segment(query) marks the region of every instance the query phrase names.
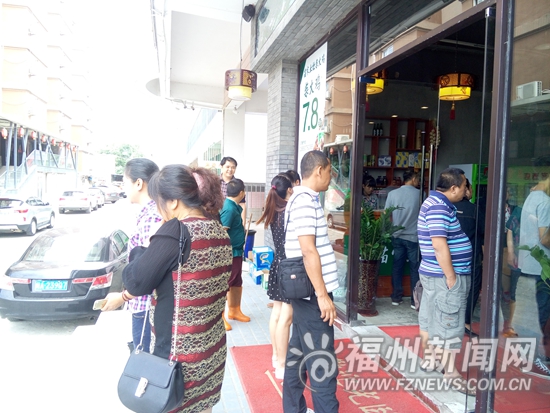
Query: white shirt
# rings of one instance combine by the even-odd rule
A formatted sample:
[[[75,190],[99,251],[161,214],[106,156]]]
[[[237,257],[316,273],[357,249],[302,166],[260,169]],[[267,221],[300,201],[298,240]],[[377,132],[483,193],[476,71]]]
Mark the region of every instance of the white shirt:
[[[285,252],[287,258],[293,258],[303,256],[298,239],[299,236],[310,235],[315,235],[316,248],[320,256],[322,275],[328,293],[332,292],[338,288],[338,276],[335,255],[328,236],[328,228],[322,207],[319,202],[319,194],[309,188],[302,186],[293,187],[294,192],[288,201],[285,216],[286,233],[285,242]]]

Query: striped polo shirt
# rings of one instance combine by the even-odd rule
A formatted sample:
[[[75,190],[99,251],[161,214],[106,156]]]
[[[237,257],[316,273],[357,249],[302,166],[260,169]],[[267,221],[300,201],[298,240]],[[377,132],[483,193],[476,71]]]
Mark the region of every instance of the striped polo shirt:
[[[303,256],[298,239],[299,236],[310,235],[316,235],[316,245],[321,261],[322,275],[328,293],[338,289],[338,279],[336,261],[334,252],[328,236],[328,229],[323,210],[319,202],[319,194],[304,186],[298,186],[293,188],[294,192],[288,201],[285,216],[286,233],[285,240],[285,252],[287,258],[293,258]]]
[[[422,257],[419,273],[425,276],[443,277],[444,273],[437,261],[433,247],[432,241],[432,237],[445,237],[449,246],[451,257],[453,267],[457,275],[470,275],[471,271],[472,253],[472,246],[468,238],[462,229],[456,215],[456,208],[447,198],[444,194],[436,191],[430,191],[430,195],[423,203],[420,210],[417,227],[419,245]]]

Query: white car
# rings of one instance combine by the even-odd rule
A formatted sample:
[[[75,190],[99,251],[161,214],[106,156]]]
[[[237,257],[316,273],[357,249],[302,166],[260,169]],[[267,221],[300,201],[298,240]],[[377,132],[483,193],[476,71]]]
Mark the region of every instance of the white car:
[[[91,194],[95,196],[96,196],[99,208],[103,207],[105,204],[105,196],[103,192],[100,189],[96,188],[91,188],[87,191]]]
[[[47,228],[53,228],[55,221],[55,214],[52,207],[48,202],[43,202],[41,199],[33,197],[29,198],[25,201],[17,198],[5,197],[0,198],[0,232],[24,232],[30,236],[35,235],[38,229]]]
[[[62,214],[69,211],[83,211],[89,214],[92,210],[96,210],[98,207],[98,201],[96,196],[86,191],[82,190],[71,190],[69,191],[65,191],[59,199],[59,213]]]

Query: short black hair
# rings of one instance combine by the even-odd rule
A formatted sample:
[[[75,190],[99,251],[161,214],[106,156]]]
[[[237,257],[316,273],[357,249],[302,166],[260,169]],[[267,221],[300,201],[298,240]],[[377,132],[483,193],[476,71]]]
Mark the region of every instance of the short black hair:
[[[232,157],[223,157],[220,162],[221,167],[222,166],[228,161],[234,163],[235,167],[237,167],[237,161]]]
[[[297,181],[301,183],[301,179],[300,176],[297,171],[293,170],[289,170],[284,173],[290,178],[290,179],[293,184]]]
[[[234,197],[238,196],[240,192],[245,190],[245,186],[243,181],[237,178],[233,179],[227,183],[227,196],[230,197]]]
[[[403,181],[404,183],[408,182],[412,180],[418,176],[418,173],[412,169],[407,169],[403,174]]]
[[[438,179],[436,187],[438,191],[444,192],[448,190],[453,186],[459,186],[463,183],[465,176],[464,178],[465,173],[462,169],[458,168],[447,168],[441,172]]]
[[[313,150],[304,154],[300,165],[302,178],[306,179],[310,177],[315,169],[320,166],[324,169],[329,165],[330,161],[325,153],[317,150]]]
[[[364,185],[375,188],[376,186],[376,180],[371,175],[365,174],[363,175],[362,184]]]

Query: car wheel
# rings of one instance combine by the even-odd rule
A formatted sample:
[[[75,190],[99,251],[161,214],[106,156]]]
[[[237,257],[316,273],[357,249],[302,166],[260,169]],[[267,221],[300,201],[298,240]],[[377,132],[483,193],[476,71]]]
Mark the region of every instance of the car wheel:
[[[90,204],[89,206],[85,211],[86,214],[90,214],[92,209],[92,207]]]
[[[93,209],[94,211],[98,209],[98,205],[96,204],[94,208],[93,206]]]
[[[111,201],[111,203],[113,204],[117,201],[115,200]]]
[[[53,212],[50,217],[48,228],[53,228],[55,223],[55,216]]]
[[[36,234],[37,230],[37,224],[35,219],[33,219],[30,224],[26,231],[26,234],[29,236],[33,236]]]
[[[64,209],[60,208],[59,211],[60,214],[64,214],[65,213]]]
[[[327,226],[330,228],[334,228],[333,218],[332,215],[328,215],[327,218]]]
[[[19,322],[23,320],[15,318],[9,317],[7,317],[7,320],[11,322]]]

